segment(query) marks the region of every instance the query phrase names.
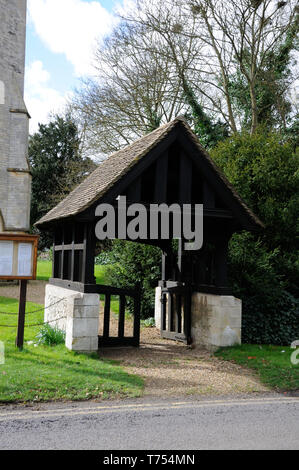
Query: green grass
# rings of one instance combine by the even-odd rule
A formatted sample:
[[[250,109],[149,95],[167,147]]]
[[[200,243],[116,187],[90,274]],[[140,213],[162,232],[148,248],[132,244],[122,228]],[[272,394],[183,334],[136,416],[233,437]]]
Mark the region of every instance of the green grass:
[[[37,267],[37,280],[48,281],[52,274],[52,261],[38,260]],[[102,285],[107,285],[106,274],[105,276],[106,266],[99,265],[95,265],[95,271],[96,283]],[[119,302],[117,296],[112,296],[111,305],[111,310],[115,313],[119,313]],[[103,300],[105,296],[101,296],[101,300]]]
[[[290,360],[290,356],[294,350],[287,346],[257,345],[248,345],[244,344],[230,348],[223,348],[216,352],[215,355],[224,359],[228,360],[255,370],[259,375],[261,382],[277,391],[290,391],[299,389],[299,365],[293,365]]]
[[[52,277],[52,261],[38,260],[37,265],[37,280],[41,280],[48,281],[50,277]]]
[[[63,400],[105,399],[109,398],[136,397],[142,395],[143,383],[142,378],[126,373],[116,362],[100,359],[97,354],[87,355],[75,353],[67,350],[64,345],[54,346],[37,346],[25,344],[29,341],[36,341],[36,336],[40,327],[27,327],[43,321],[43,312],[29,314],[42,306],[28,302],[26,312],[25,342],[23,351],[19,351],[15,346],[16,328],[7,328],[0,326],[0,341],[4,341],[5,349],[5,364],[0,365],[0,402],[17,402]],[[18,309],[18,300],[0,297],[0,312],[16,313]],[[18,317],[0,313],[0,325],[16,325]]]
[[[50,261],[42,260],[38,260],[37,265],[37,280],[41,280],[48,281],[52,276],[52,262]],[[95,271],[96,283],[99,284],[104,284],[107,282],[105,278],[105,276],[106,266],[99,265],[95,265]]]

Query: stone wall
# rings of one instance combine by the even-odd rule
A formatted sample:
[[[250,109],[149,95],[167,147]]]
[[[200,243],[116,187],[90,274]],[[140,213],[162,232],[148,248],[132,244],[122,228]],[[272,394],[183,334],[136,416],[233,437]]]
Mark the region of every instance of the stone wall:
[[[231,296],[226,296],[198,293],[194,293],[192,297],[192,307],[191,334],[194,346],[203,346],[210,350],[214,350],[220,347],[224,347],[231,346],[235,344],[241,344],[241,332],[242,304],[241,300]]]
[[[92,352],[98,350],[98,342],[99,320],[100,304],[99,295],[95,294],[84,294],[79,292],[66,289],[48,284],[46,287],[45,308],[45,322],[51,322],[50,325],[55,326],[66,332],[66,347],[70,350],[85,352]]]
[[[29,231],[31,183],[31,176],[29,171],[28,154],[28,130],[29,116],[23,99],[24,91],[25,46],[26,24],[26,0],[0,0],[0,125],[0,205],[1,231]]]
[[[192,294],[191,321],[191,335],[194,346],[204,347],[210,350],[215,350],[220,347],[231,346],[235,344],[241,344],[241,331],[242,309],[242,301],[232,296],[226,296],[207,294],[197,292]],[[161,326],[161,287],[156,288],[155,311],[155,320],[156,328],[160,330]]]

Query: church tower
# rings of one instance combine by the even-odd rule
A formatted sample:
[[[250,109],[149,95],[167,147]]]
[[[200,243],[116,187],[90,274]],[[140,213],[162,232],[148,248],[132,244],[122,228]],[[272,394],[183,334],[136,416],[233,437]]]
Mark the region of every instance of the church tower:
[[[31,177],[28,159],[28,133],[29,115],[24,102],[25,39],[26,35],[26,8],[27,0],[0,0],[0,232],[27,232],[30,227],[30,211]]]

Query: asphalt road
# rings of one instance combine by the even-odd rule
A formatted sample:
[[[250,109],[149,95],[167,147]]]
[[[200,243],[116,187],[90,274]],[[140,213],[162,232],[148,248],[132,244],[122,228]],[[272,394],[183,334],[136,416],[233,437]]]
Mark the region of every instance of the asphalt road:
[[[151,450],[254,449],[299,449],[299,397],[266,396],[253,399],[217,399],[190,401],[185,399],[168,401],[146,401],[142,400],[105,403],[90,403],[47,405],[31,408],[23,408],[0,407],[0,449],[31,449],[100,450],[104,449],[125,450]]]

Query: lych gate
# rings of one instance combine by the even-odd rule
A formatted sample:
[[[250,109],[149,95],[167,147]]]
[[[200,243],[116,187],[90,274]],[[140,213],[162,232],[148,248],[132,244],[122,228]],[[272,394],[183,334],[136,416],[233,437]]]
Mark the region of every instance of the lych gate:
[[[98,346],[98,298],[100,293],[106,297],[103,327],[99,337],[99,345],[139,345],[139,288],[129,290],[97,285],[94,276],[94,262],[96,242],[95,227],[98,219],[95,214],[98,204],[109,203],[117,209],[119,196],[126,196],[127,204],[142,203],[147,209],[151,203],[180,204],[203,204],[203,247],[196,251],[186,251],[183,239],[178,240],[176,253],[171,239],[135,240],[158,246],[162,252],[162,278],[156,291],[156,321],[164,337],[189,343],[193,342],[213,347],[240,341],[241,317],[241,305],[239,300],[232,297],[228,286],[227,271],[227,257],[228,243],[233,233],[242,230],[257,230],[263,225],[244,203],[201,146],[197,138],[183,118],[178,118],[109,157],[81,184],[57,206],[37,223],[38,228],[54,231],[53,276],[47,287],[46,306],[61,298],[67,298],[64,308],[67,319],[63,326],[67,331],[67,346],[72,349],[83,350],[95,350]],[[110,299],[113,294],[120,297],[119,326],[117,338],[110,338],[109,331]],[[128,296],[134,298],[134,333],[129,337],[124,336],[125,304]],[[47,311],[46,320],[58,318],[60,313],[50,307]],[[116,228],[123,231],[123,227]]]

